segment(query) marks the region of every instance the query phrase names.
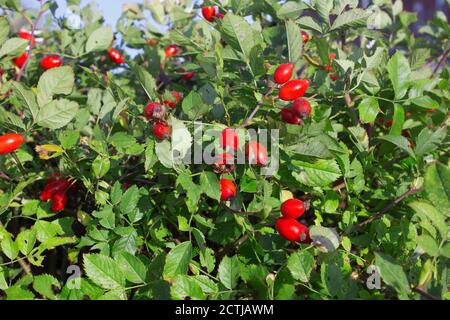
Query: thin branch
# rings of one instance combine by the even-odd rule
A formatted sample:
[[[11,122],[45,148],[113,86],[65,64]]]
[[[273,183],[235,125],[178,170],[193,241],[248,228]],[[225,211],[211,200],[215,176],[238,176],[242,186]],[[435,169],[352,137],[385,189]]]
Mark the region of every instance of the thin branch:
[[[416,287],[418,288],[413,288],[412,290],[417,293],[426,298],[430,300],[441,300],[441,299],[435,296],[428,293],[420,288]]]
[[[271,95],[274,90],[274,88],[272,85],[268,91],[257,104],[255,108],[252,112],[244,121],[238,128],[239,129],[241,129],[247,127],[249,124],[250,126],[251,121],[256,114],[263,105],[264,104],[264,100],[270,95]]]
[[[432,79],[436,74],[440,68],[441,66],[445,61],[450,53],[450,48],[448,48],[443,54],[438,63],[433,71],[432,75],[428,78]]]
[[[43,8],[43,1],[39,0],[41,6],[38,15],[35,20],[32,24],[31,35],[29,42],[26,59],[24,63],[20,69],[19,70],[16,76],[16,80],[18,83],[21,79],[27,66],[30,59],[33,46],[33,42],[35,41],[35,32],[37,28],[38,23],[42,16],[45,11]]]
[[[379,219],[385,214],[388,212],[408,196],[418,192],[422,190],[414,187],[412,187],[412,188],[400,196],[396,199],[390,202],[385,208],[378,212],[377,213],[366,220],[357,225],[358,229],[365,226],[369,224],[373,221]]]

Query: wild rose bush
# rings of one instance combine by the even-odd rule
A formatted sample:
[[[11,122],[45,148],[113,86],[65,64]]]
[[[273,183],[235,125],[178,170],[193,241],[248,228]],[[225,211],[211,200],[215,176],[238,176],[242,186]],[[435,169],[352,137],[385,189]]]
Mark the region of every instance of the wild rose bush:
[[[80,8],[80,0],[69,0],[65,17],[56,17],[57,3],[39,0],[39,11],[25,10],[18,0],[2,0],[0,23],[1,108],[0,167],[0,298],[12,299],[448,299],[450,180],[448,138],[449,72],[447,65],[450,31],[445,15],[437,11],[433,20],[414,28],[417,14],[404,11],[402,1],[377,0],[363,10],[356,0],[275,1],[207,1],[192,7],[189,1],[155,1],[125,5],[113,32],[93,4]],[[215,161],[186,162],[195,145],[202,150],[209,147]],[[257,133],[268,132],[267,143],[258,143]]]

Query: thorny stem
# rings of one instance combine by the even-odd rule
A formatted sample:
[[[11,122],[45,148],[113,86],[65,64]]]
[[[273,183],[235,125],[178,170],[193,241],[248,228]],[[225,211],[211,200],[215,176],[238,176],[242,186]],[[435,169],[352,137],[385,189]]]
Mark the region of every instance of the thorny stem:
[[[412,188],[400,196],[396,199],[390,202],[387,206],[377,213],[366,220],[357,225],[358,228],[361,228],[371,223],[371,222],[380,218],[403,200],[410,195],[418,192],[422,190],[414,187],[412,187]]]
[[[247,127],[251,122],[251,121],[256,114],[262,106],[264,103],[265,98],[269,96],[274,90],[274,86],[271,86],[269,90],[268,91],[257,104],[255,108],[252,112],[244,121],[238,128],[239,129],[241,129]]]
[[[30,59],[31,53],[33,46],[33,42],[36,29],[39,21],[45,11],[44,9],[43,11],[43,0],[39,0],[41,6],[38,15],[35,20],[32,24],[31,35],[29,42],[29,46],[27,52],[27,56],[25,61],[23,65],[18,72],[16,76],[16,80],[18,83],[21,79],[27,66]]]

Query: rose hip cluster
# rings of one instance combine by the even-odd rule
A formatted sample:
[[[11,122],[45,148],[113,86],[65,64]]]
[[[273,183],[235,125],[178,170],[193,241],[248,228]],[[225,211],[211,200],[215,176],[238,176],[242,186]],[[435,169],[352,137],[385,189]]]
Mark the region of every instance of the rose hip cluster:
[[[59,212],[65,209],[68,200],[67,195],[67,191],[74,191],[74,185],[67,179],[60,174],[52,174],[46,183],[44,189],[41,193],[40,197],[41,201],[47,202],[51,200],[51,210],[55,212]]]
[[[293,63],[285,63],[287,64],[282,64],[277,67],[274,73],[274,82],[280,85],[282,85],[279,91],[279,98],[284,101],[293,101],[292,106],[281,109],[281,119],[286,123],[299,125],[303,123],[303,119],[310,116],[311,110],[311,106],[308,100],[304,98],[302,98],[309,86],[309,80],[298,79],[290,80],[292,76],[294,67]]]
[[[218,18],[219,19],[223,19],[224,17],[225,16],[221,13],[216,11],[216,8],[213,6],[206,6],[202,7],[202,14],[206,21],[213,22]]]
[[[153,122],[152,132],[155,137],[160,140],[169,140],[171,135],[171,128],[166,120],[168,113],[167,108],[174,109],[181,99],[182,97],[180,93],[176,91],[172,91],[169,95],[169,97],[164,98],[162,104],[158,102],[152,102],[148,103],[144,110],[144,115],[148,121]]]
[[[282,217],[277,219],[275,224],[276,228],[282,237],[292,242],[310,243],[311,241],[308,227],[302,224],[296,220],[306,212],[304,202],[298,199],[293,198],[287,200],[282,203],[281,207],[281,211]]]

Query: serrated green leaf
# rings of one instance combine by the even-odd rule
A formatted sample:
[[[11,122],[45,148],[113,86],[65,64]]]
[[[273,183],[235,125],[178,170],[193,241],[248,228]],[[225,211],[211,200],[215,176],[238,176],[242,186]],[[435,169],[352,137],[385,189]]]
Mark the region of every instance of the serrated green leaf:
[[[123,289],[125,286],[125,277],[123,273],[119,268],[117,264],[114,260],[109,257],[103,255],[97,254],[84,254],[83,259],[83,263],[86,274],[88,278],[98,285],[105,289]]]

